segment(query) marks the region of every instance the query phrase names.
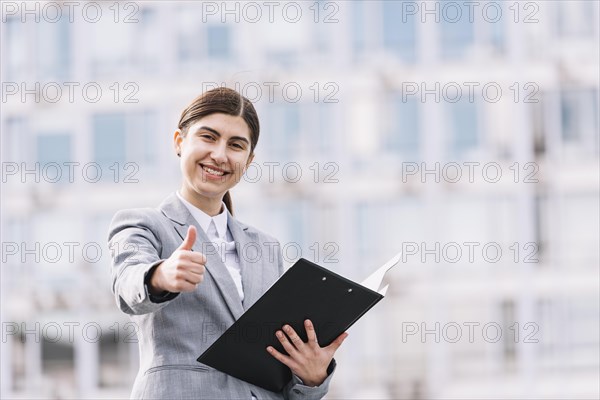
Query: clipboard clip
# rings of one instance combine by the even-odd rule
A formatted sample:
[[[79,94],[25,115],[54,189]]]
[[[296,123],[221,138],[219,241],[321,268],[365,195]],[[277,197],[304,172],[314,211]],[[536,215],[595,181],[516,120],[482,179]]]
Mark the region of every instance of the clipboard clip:
[[[367,288],[377,292],[383,296],[386,294],[389,284],[382,288],[381,287],[382,282],[385,275],[388,271],[398,263],[401,257],[401,252],[400,252],[378,269],[374,272],[361,283],[361,285]]]

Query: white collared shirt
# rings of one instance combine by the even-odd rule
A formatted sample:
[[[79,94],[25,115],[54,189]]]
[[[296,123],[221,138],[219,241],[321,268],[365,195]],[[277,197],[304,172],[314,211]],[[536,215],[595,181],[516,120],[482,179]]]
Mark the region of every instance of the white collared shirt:
[[[228,227],[228,213],[225,204],[222,202],[222,209],[221,213],[213,217],[210,216],[183,198],[177,190],[176,194],[183,203],[206,234],[208,238],[215,246],[220,257],[230,274],[237,289],[241,301],[243,301],[244,297],[241,275],[241,268],[233,237]]]

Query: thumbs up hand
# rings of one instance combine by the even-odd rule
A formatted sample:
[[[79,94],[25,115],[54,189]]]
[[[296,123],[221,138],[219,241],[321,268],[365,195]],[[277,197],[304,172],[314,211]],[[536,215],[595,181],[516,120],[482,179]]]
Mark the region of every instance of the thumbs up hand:
[[[191,225],[188,228],[187,234],[184,240],[180,246],[179,245],[178,250],[186,250],[191,251],[196,239],[197,235],[197,231],[195,226]]]
[[[191,251],[197,236],[196,227],[192,225],[188,229],[186,237],[182,243],[172,254],[169,258],[158,265],[150,279],[150,292],[154,294],[158,294],[165,291],[172,292],[190,292],[195,290],[198,284],[202,282],[204,277],[206,258],[203,253]]]

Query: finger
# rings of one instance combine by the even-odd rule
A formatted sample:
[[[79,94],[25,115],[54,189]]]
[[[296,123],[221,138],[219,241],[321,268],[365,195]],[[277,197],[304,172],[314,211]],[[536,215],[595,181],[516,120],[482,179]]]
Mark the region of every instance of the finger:
[[[197,231],[194,225],[190,225],[187,232],[186,236],[184,240],[178,249],[183,250],[192,250],[192,248],[196,240],[197,235]]]
[[[203,276],[205,274],[205,270],[204,266],[195,264],[192,264],[187,267],[186,268],[186,272],[189,272],[190,274]]]
[[[307,319],[307,320],[304,321],[305,327],[307,333],[308,343],[311,345],[317,345],[318,347],[318,342],[315,330],[313,325],[311,321]]]
[[[206,264],[206,257],[203,253],[197,252],[188,252],[187,255],[191,261],[192,261],[198,264],[202,264],[202,265]]]
[[[288,354],[288,355],[292,356],[297,353],[297,349],[288,339],[288,338],[282,331],[278,330],[276,333],[276,335],[278,339],[284,348],[284,349]]]
[[[288,356],[281,353],[271,346],[267,346],[267,351],[275,358],[290,368],[292,368],[291,364],[293,364],[291,357]]]
[[[205,275],[201,274],[189,273],[185,275],[186,276],[182,279],[194,285],[198,285],[199,284],[203,281]]]
[[[186,260],[179,264],[180,266],[181,271],[190,272],[192,272],[198,274],[204,274],[206,270],[205,265],[196,263],[188,260]]]
[[[180,278],[185,277],[189,274],[199,275],[203,275],[206,271],[205,266],[200,264],[194,263],[188,260],[185,260],[180,262],[177,267],[174,271],[173,270],[175,278],[179,277]]]
[[[326,347],[330,350],[334,352],[340,347],[344,340],[348,337],[348,333],[346,332],[345,332],[340,335],[328,346]]]
[[[204,255],[198,252],[191,251],[187,250],[180,250],[177,260],[177,264],[181,267],[188,268],[199,268],[199,267],[203,268],[206,263],[206,259]]]
[[[305,343],[302,340],[293,329],[290,325],[285,325],[283,328],[284,332],[286,333],[290,340],[293,345],[294,345],[296,349],[300,349]]]

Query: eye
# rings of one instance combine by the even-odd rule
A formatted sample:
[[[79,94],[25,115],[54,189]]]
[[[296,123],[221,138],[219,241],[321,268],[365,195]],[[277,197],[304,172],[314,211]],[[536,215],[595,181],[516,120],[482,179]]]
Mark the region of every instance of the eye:
[[[237,149],[242,150],[244,149],[244,146],[238,143],[233,143],[232,146],[233,147]]]
[[[214,140],[214,139],[213,135],[209,134],[201,134],[200,137],[208,140]]]

